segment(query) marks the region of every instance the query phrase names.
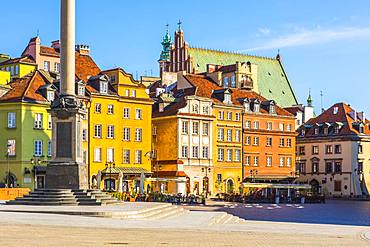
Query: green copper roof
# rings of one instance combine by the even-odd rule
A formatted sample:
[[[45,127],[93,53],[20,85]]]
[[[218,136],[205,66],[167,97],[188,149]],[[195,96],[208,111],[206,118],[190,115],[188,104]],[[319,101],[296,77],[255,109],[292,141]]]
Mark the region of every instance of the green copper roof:
[[[285,107],[294,105],[298,103],[294,93],[280,61],[276,59],[254,56],[236,53],[218,51],[199,48],[189,48],[189,54],[192,56],[195,68],[199,72],[205,72],[207,64],[227,65],[234,64],[238,61],[241,62],[250,62],[258,66],[258,88],[261,95],[266,98],[275,100],[279,106]]]

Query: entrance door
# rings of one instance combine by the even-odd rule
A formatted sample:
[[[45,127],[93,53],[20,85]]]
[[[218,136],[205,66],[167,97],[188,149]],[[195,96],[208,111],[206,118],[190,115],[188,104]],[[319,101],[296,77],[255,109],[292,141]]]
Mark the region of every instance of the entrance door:
[[[193,183],[195,184],[194,185],[193,194],[198,195],[199,195],[199,182],[197,181]]]
[[[314,179],[310,182],[311,188],[313,195],[318,195],[319,193],[319,182],[315,179]]]
[[[204,177],[203,180],[203,192],[207,197],[207,195],[209,192],[209,179],[208,177]]]
[[[36,183],[37,183],[36,187],[37,189],[41,189],[45,188],[45,176],[43,175],[39,176],[38,174],[36,177]]]
[[[226,191],[229,195],[230,194],[234,192],[234,183],[232,179],[228,179],[227,182],[227,186]]]

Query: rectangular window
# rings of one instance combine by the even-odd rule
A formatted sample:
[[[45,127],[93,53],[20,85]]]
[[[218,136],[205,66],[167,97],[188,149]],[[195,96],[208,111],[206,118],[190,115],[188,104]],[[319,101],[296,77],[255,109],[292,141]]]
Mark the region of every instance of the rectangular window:
[[[124,128],[123,135],[123,140],[126,141],[130,141],[130,128]]]
[[[49,71],[50,69],[50,62],[48,61],[44,61],[44,69],[45,71]]]
[[[101,104],[100,103],[96,103],[95,106],[95,113],[99,113],[100,115],[101,111]]]
[[[298,154],[301,155],[305,155],[305,147],[303,146],[299,146],[298,149]]]
[[[240,130],[236,130],[235,133],[235,140],[236,142],[240,142],[241,136],[241,131]]]
[[[47,156],[50,157],[52,156],[52,142],[50,141],[48,141],[48,145]]]
[[[334,180],[334,191],[337,192],[341,192],[341,180]]]
[[[107,148],[107,162],[114,162],[114,149],[112,148]]]
[[[335,145],[335,151],[334,149],[335,153],[336,154],[341,154],[342,153],[342,149],[340,144],[336,144],[338,145]]]
[[[217,182],[220,183],[222,182],[222,174],[217,174]]]
[[[124,108],[123,111],[123,118],[128,119],[130,118],[130,109],[128,108]]]
[[[136,150],[135,153],[135,163],[138,164],[142,164],[142,150]]]
[[[114,138],[114,125],[108,125],[107,132],[107,138]]]
[[[251,137],[250,136],[246,136],[245,141],[246,146],[247,145],[251,145]]]
[[[332,154],[333,152],[333,146],[331,145],[327,145],[325,146],[326,154]]]
[[[60,63],[56,62],[54,64],[54,71],[57,73],[61,72],[60,71]]]
[[[124,149],[123,152],[123,163],[125,164],[129,164],[130,162],[130,150],[126,149]]]
[[[7,155],[10,156],[15,156],[16,154],[16,140],[12,139],[9,139],[7,142]]]
[[[218,141],[224,141],[224,129],[223,128],[219,128],[218,131]]]
[[[192,134],[194,135],[198,135],[199,133],[199,122],[192,122]]]
[[[292,147],[292,141],[289,137],[287,140],[287,147]]]
[[[291,124],[287,124],[286,127],[286,129],[289,133],[292,129],[292,125]]]
[[[199,150],[198,146],[193,146],[192,149],[192,157],[194,158],[198,158],[199,156]]]
[[[48,114],[48,128],[49,130],[52,129],[52,118],[51,114]]]
[[[363,153],[363,146],[360,144],[359,143],[358,149],[358,153],[361,154]]]
[[[188,121],[182,121],[182,134],[188,134]]]
[[[256,156],[254,158],[254,166],[258,166],[259,164],[259,158],[260,157]]]
[[[336,161],[335,164],[335,173],[341,173],[342,171],[342,163],[338,161]]]
[[[259,144],[259,137],[254,137],[253,140],[253,144],[254,146],[258,146]]]
[[[267,156],[266,161],[266,166],[271,167],[272,165],[272,157],[271,156]]]
[[[233,150],[231,149],[227,149],[227,152],[226,161],[230,161],[228,162],[232,161],[232,154]]]
[[[279,166],[282,167],[283,167],[285,162],[285,158],[284,157],[280,157],[279,160]]]
[[[101,156],[102,150],[101,148],[94,148],[94,161],[97,162],[101,162],[102,158]]]
[[[315,155],[319,154],[319,146],[312,146],[312,154],[314,155],[317,154]]]
[[[232,120],[232,112],[227,112],[227,120]]]
[[[152,129],[152,135],[157,135],[157,128],[155,125]]]
[[[312,165],[312,173],[319,173],[319,163],[317,162],[313,162]]]
[[[219,111],[219,120],[223,120],[224,118],[224,112],[223,111]]]
[[[250,166],[251,157],[250,156],[246,156],[245,159],[245,165]]]
[[[326,167],[325,165],[326,170],[325,168],[326,173],[332,173],[333,171],[333,163],[331,162],[326,162]]]
[[[102,93],[107,94],[108,92],[108,83],[106,82],[100,82],[100,93]]]
[[[267,122],[267,130],[272,130],[272,122]]]
[[[136,90],[132,90],[131,92],[131,96],[134,97],[136,97]]]
[[[42,129],[43,127],[43,114],[41,113],[37,113],[35,114],[34,123],[34,128],[37,129]]]
[[[279,129],[280,131],[284,131],[284,124],[282,123],[279,124]]]
[[[287,157],[286,159],[286,163],[287,167],[290,167],[292,163],[292,158],[291,157]]]
[[[142,129],[140,128],[136,128],[135,131],[135,141],[141,142],[142,140]]]
[[[240,121],[240,113],[236,113],[235,116],[235,121]]]
[[[219,148],[218,151],[218,161],[223,161],[224,159],[224,149]]]
[[[142,110],[140,109],[136,109],[135,119],[141,120],[142,118]]]
[[[8,112],[8,128],[16,128],[16,113],[14,112]]]
[[[54,101],[55,96],[55,92],[51,90],[48,90],[47,93],[47,99],[49,102]]]
[[[284,138],[280,138],[280,145],[279,143],[280,147],[284,147],[285,146],[285,142]]]
[[[209,123],[203,123],[203,135],[206,135],[206,137],[209,133]]]
[[[246,129],[250,129],[251,127],[251,121],[246,121],[245,123],[245,127]]]
[[[231,129],[227,129],[227,141],[231,142],[232,140],[232,130]]]
[[[253,124],[254,129],[259,129],[259,122],[257,121],[256,120]]]
[[[127,89],[125,91],[125,96],[128,97],[130,96],[130,91],[131,90]]]
[[[110,114],[114,114],[114,105],[110,104],[109,103],[107,113]]]
[[[202,158],[207,159],[208,159],[209,155],[209,148],[205,146],[203,146],[202,149]]]
[[[102,138],[102,125],[98,124],[97,123],[94,127],[94,137],[97,138]]]
[[[34,143],[34,156],[38,156],[39,157],[43,155],[43,144],[42,140],[35,140]]]
[[[241,153],[242,152],[238,149],[236,149],[235,152],[235,161],[238,162],[240,161]]]
[[[266,142],[266,146],[271,147],[272,145],[272,138],[271,137],[267,137]]]
[[[182,153],[182,158],[188,158],[188,146],[182,146],[181,155]]]
[[[83,141],[87,141],[87,129],[83,129],[82,134],[82,139]]]

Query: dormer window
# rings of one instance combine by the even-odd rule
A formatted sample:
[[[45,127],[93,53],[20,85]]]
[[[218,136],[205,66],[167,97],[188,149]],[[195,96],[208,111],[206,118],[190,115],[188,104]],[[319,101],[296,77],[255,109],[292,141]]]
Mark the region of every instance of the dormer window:
[[[317,135],[319,135],[319,128],[315,128],[314,130],[314,134]]]
[[[104,81],[100,82],[100,93],[102,93],[107,94],[108,92],[108,83]]]
[[[231,95],[229,93],[225,93],[224,96],[224,103],[229,104],[231,104]]]
[[[111,75],[113,76],[110,76],[110,79],[111,83],[115,83],[116,79],[115,75]]]
[[[254,112],[260,112],[260,104],[257,102],[255,102],[254,105]]]
[[[236,84],[235,75],[232,75],[231,78],[231,87],[235,88],[236,86]]]
[[[47,99],[49,102],[54,101],[55,97],[55,92],[52,90],[48,90],[47,93]]]
[[[300,133],[300,136],[305,136],[305,129],[302,129]]]
[[[270,104],[269,109],[269,113],[272,114],[276,114],[275,104],[274,106],[274,104]]]
[[[209,113],[209,107],[207,106],[203,106],[203,114],[208,115]]]
[[[328,127],[324,127],[324,135],[328,135]]]
[[[229,86],[229,78],[228,77],[224,77],[223,80],[223,84],[224,88],[228,88]]]
[[[192,112],[194,113],[198,113],[199,112],[198,105],[197,104],[193,104],[192,107]]]
[[[362,135],[364,132],[364,126],[365,125],[361,124],[359,126],[359,131]]]
[[[85,96],[85,87],[81,85],[79,85],[78,88],[78,95],[81,96]]]
[[[334,129],[334,134],[339,134],[339,126],[335,126]]]
[[[244,110],[245,112],[249,112],[250,110],[250,103],[248,99],[245,99],[244,102]]]

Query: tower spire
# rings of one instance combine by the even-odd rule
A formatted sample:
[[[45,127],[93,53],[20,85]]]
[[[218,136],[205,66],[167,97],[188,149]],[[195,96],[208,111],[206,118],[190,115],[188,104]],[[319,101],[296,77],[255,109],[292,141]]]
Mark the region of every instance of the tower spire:
[[[182,23],[180,19],[179,20],[178,24],[177,22],[178,26],[178,31],[181,32],[182,30],[181,29],[181,25]]]
[[[169,24],[166,24],[166,32],[163,38],[161,43],[162,45],[162,50],[161,52],[159,61],[169,61],[170,57],[170,49],[172,42],[171,37],[169,33]]]
[[[307,106],[312,107],[313,99],[312,101],[311,91],[311,87],[309,90],[309,94],[307,100]]]

